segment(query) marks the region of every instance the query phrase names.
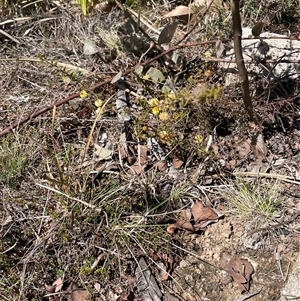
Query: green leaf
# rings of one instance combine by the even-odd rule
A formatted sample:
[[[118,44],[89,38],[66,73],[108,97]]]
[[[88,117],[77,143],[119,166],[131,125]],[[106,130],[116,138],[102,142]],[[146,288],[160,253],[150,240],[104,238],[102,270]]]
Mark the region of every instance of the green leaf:
[[[156,68],[150,67],[151,68],[147,71],[146,75],[148,75],[155,83],[159,82],[163,82],[165,81],[165,77],[161,71]]]

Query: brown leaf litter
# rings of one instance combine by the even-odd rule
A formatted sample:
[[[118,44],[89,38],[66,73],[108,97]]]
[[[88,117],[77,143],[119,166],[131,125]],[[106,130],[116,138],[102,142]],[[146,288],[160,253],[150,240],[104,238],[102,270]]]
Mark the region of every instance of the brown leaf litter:
[[[250,283],[252,274],[254,273],[254,269],[252,265],[247,259],[243,259],[241,258],[237,255],[232,255],[225,251],[223,251],[220,256],[220,260],[219,262],[220,268],[227,272],[238,285],[242,293],[243,292],[248,292],[250,287]]]
[[[215,209],[209,207],[205,207],[200,201],[196,201],[194,205],[191,209],[182,210],[178,219],[175,224],[168,225],[167,232],[172,235],[176,230],[176,229],[180,229],[192,232],[196,232],[203,229],[209,225],[209,224],[217,222],[222,215]]]
[[[90,299],[90,295],[87,289],[80,288],[71,280],[69,287],[65,290],[63,290],[63,280],[60,276],[52,285],[45,285],[45,293],[44,298],[47,298],[54,297],[54,300],[60,300],[60,293],[63,294],[67,293],[68,294],[68,301],[89,301]]]

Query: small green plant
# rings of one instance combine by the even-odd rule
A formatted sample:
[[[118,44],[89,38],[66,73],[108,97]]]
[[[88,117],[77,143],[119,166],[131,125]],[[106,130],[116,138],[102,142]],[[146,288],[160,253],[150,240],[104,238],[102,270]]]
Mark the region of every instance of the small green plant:
[[[280,188],[279,183],[265,184],[263,185],[257,181],[251,182],[246,180],[242,180],[229,187],[225,192],[225,198],[227,199],[230,212],[237,215],[239,217],[247,220],[256,222],[258,224],[263,224],[275,219],[275,218],[279,216],[279,210],[282,199],[280,192]]]
[[[209,125],[209,115],[206,114],[206,109],[213,105],[220,97],[222,91],[222,87],[213,85],[211,86],[204,85],[194,88],[192,92],[190,87],[181,90],[175,93],[164,90],[158,98],[152,98],[147,101],[142,99],[140,104],[145,108],[144,113],[139,116],[136,122],[136,129],[137,137],[144,139],[152,136],[157,138],[163,143],[175,146],[182,138],[191,133],[191,129],[200,124],[203,126],[203,136],[212,129]],[[147,124],[154,124],[155,126],[148,127]],[[196,137],[195,136],[195,141],[199,144]]]

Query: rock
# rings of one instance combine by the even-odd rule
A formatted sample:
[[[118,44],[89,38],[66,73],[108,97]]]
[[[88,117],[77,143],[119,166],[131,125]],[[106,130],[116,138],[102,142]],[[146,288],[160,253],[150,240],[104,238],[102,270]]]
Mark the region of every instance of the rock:
[[[259,74],[269,81],[278,78],[284,78],[295,79],[299,77],[299,73],[300,47],[300,40],[291,40],[286,36],[268,32],[262,33],[259,38],[254,38],[251,32],[252,28],[243,28],[243,33],[242,37],[244,38],[242,41],[243,55],[246,66],[249,73]],[[229,63],[223,62],[220,64],[223,69],[233,73],[233,74],[237,74],[236,63]],[[225,59],[235,59],[233,45],[233,43],[231,49],[222,57]],[[231,76],[226,78],[227,79],[226,84],[228,85],[236,82],[237,78],[236,76]]]
[[[288,279],[284,287],[281,292],[281,297],[280,301],[293,300],[299,299],[300,297],[300,285],[299,287],[300,279],[300,256],[298,256],[298,257],[293,265],[292,270],[288,277]]]

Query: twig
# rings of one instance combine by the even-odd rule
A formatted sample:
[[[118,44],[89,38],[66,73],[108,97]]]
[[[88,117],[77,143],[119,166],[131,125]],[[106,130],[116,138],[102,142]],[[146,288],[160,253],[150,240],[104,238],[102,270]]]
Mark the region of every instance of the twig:
[[[83,74],[84,75],[90,75],[94,73],[88,70],[69,64],[56,61],[49,60],[45,59],[46,60],[41,59],[21,57],[22,58],[0,58],[0,61],[19,61],[36,62],[49,64],[50,66],[54,66],[68,71],[72,73],[79,72]],[[1,30],[0,28],[0,32],[1,34]]]
[[[233,172],[232,175],[237,176],[241,176],[256,177],[260,177],[278,179],[289,183],[298,184],[299,186],[300,182],[300,178],[295,178],[293,177],[276,174],[263,173],[257,172]]]
[[[98,208],[94,205],[86,202],[77,198],[72,197],[51,187],[37,183],[35,183],[36,185],[54,192],[64,196],[71,200],[78,202],[89,208],[93,209],[98,212],[100,212],[103,210],[100,208]]]
[[[4,31],[0,29],[0,34],[3,34],[4,35],[16,43],[20,45],[22,43],[20,41],[15,38]]]
[[[13,249],[14,249],[14,248],[17,244],[19,242],[15,242],[14,245],[13,245],[4,251],[2,252],[0,252],[1,255],[6,253]]]

